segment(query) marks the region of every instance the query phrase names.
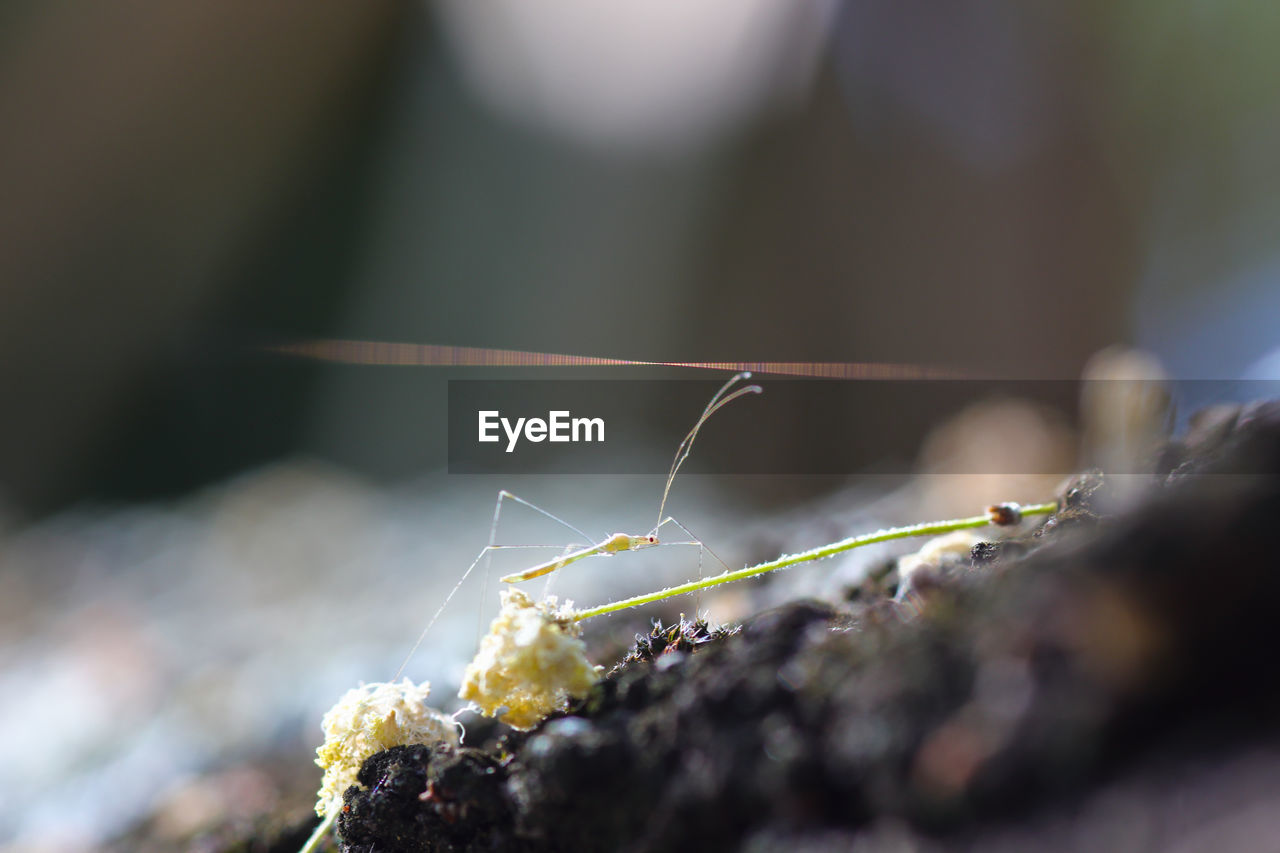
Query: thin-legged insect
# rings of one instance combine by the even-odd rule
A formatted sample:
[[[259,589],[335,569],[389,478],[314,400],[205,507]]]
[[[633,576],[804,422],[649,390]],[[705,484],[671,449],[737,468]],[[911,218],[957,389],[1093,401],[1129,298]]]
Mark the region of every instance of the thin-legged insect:
[[[730,378],[713,396],[691,429],[678,446],[663,491],[655,526],[645,535],[616,533],[590,545],[593,538],[564,520],[534,504],[506,490],[500,491],[496,502],[489,542],[467,568],[436,611],[406,656],[392,680],[397,679],[453,597],[481,561],[491,559],[493,551],[518,549],[559,548],[563,553],[558,557],[502,578],[503,583],[517,583],[545,575],[565,566],[591,556],[604,556],[651,547],[659,544],[696,546],[710,554],[728,570],[728,565],[674,517],[662,515],[674,478],[690,452],[695,438],[704,423],[717,411],[734,400],[748,394],[762,393],[758,385],[745,386],[728,393],[735,384],[750,377],[750,372],[741,372]],[[514,501],[560,524],[581,537],[581,542],[568,545],[501,545],[494,543],[504,500]],[[691,538],[687,541],[661,542],[657,534],[666,524],[673,524]],[[486,581],[481,593],[481,601],[486,596],[488,571],[486,567]],[[701,556],[698,569],[701,574]]]
[[[762,392],[759,386],[746,386],[726,395],[726,391],[739,381],[750,377],[750,373],[744,372],[735,375],[714,395],[690,431],[678,446],[662,495],[655,526],[649,533],[641,535],[615,533],[603,540],[580,548],[558,558],[538,564],[521,572],[505,576],[501,580],[505,583],[523,582],[546,574],[590,556],[609,555],[646,548],[659,544],[658,530],[667,523],[674,523],[691,536],[689,531],[669,516],[664,518],[663,513],[672,483],[680,467],[688,456],[697,433],[709,417],[721,408],[743,395]],[[553,518],[548,512],[532,507]],[[519,502],[532,506],[527,501]]]

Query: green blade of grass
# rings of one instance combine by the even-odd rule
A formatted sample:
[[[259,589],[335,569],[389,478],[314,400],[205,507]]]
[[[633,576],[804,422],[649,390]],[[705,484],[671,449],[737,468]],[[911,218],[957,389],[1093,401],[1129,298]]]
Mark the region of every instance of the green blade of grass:
[[[794,554],[782,556],[774,560],[661,590],[575,612],[574,620],[579,621],[603,615],[732,582],[746,579],[805,562],[823,559],[859,547],[894,540],[918,536],[937,535],[959,530],[982,527],[992,523],[992,519],[986,514],[966,518],[929,522],[881,530],[849,538]],[[1056,503],[1050,502],[1020,507],[1023,517],[1052,513],[1057,507]]]

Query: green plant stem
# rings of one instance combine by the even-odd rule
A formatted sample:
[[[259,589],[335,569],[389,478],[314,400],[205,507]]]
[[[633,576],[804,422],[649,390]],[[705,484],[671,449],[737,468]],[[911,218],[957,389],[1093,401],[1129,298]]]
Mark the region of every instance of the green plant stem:
[[[319,847],[331,829],[339,810],[336,806],[327,810],[325,817],[300,849],[299,853],[314,853]]]
[[[991,523],[990,517],[984,514],[972,517],[924,523],[888,529],[849,538],[791,555],[785,555],[771,561],[653,592],[579,611],[574,616],[575,622],[736,581],[742,580],[801,563],[822,559],[862,546],[917,536],[936,535],[959,530],[982,527]],[[1023,517],[1051,513],[1058,507],[1055,502],[1020,507]]]

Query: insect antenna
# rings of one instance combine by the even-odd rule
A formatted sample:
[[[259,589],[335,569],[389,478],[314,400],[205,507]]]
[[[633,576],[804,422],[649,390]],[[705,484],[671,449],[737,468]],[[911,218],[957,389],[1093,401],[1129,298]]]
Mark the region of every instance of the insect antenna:
[[[663,492],[658,513],[658,522],[654,529],[661,525],[666,501],[675,476],[690,452],[695,438],[703,424],[717,411],[737,399],[748,394],[762,394],[762,388],[757,385],[750,385],[739,388],[731,393],[726,393],[739,381],[750,379],[752,373],[744,371],[734,375],[721,387],[711,399],[696,422],[677,448]]]

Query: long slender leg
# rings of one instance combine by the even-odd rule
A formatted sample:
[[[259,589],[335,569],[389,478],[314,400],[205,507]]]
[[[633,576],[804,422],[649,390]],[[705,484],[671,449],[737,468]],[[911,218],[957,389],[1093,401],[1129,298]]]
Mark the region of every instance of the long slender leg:
[[[460,588],[481,560],[491,556],[492,551],[505,550],[528,549],[553,549],[564,550],[566,546],[559,544],[522,544],[520,545],[501,545],[485,546],[463,573],[422,632],[397,671],[394,680],[400,676],[431,628],[442,614],[452,598]],[[481,627],[483,627],[483,620],[481,616]]]
[[[669,523],[674,525],[691,538],[691,542],[672,542],[664,544],[695,544],[700,546],[727,570],[731,570],[729,566],[726,562],[684,525],[673,517],[667,515],[654,530],[655,535],[662,526]]]
[[[398,679],[429,632],[446,608],[453,597],[467,579],[478,563],[490,553],[492,547],[486,546],[467,568],[428,622],[402,662],[391,680],[394,681]]]
[[[488,545],[490,553],[486,555],[486,560],[482,578],[482,584],[480,600],[482,604],[478,611],[477,645],[484,632],[484,620],[483,603],[487,598],[487,592],[491,568],[491,551],[497,548],[495,544],[504,500],[511,500],[530,509],[554,521],[582,537],[585,545],[594,541],[587,534],[560,518],[531,502],[504,489],[499,491],[495,506]]]
[[[592,541],[588,535],[562,519],[528,501],[502,489],[496,499],[489,541],[463,573],[429,621],[402,662],[392,680],[398,679],[440,616],[471,573],[482,560],[486,561],[481,593],[481,603],[486,599],[491,555],[496,550],[544,548],[573,549],[573,545],[556,544],[502,545],[495,544],[504,500],[511,500],[523,505],[560,524],[582,537],[584,546]],[[481,607],[478,617],[478,639],[483,633],[483,610]]]
[[[730,568],[727,563],[683,524],[671,516],[667,516],[654,529],[655,534],[664,525],[670,523],[677,527],[690,537],[692,541],[667,543],[668,544],[696,544],[699,548],[698,579],[702,580],[702,572],[703,552],[708,553],[729,572]],[[699,618],[698,613],[701,607],[701,590],[699,590],[695,599],[695,619]]]
[[[500,490],[497,504],[495,508],[494,525],[493,530],[496,530],[497,521],[501,510],[502,500],[511,500],[533,510],[572,531],[582,538],[583,542],[588,544],[598,540],[570,524],[566,521],[534,504],[506,490]]]

